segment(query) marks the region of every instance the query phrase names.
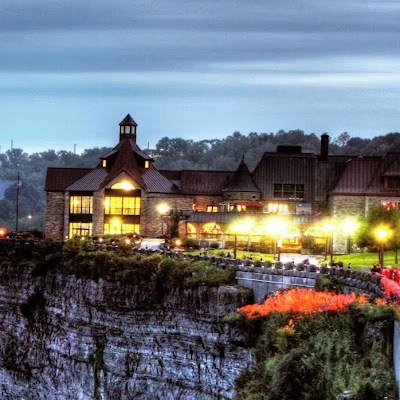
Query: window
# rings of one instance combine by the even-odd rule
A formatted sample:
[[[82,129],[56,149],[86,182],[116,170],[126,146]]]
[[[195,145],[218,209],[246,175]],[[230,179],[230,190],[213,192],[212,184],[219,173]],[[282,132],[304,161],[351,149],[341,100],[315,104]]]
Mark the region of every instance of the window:
[[[70,223],[69,226],[69,237],[71,238],[77,236],[91,236],[92,234],[92,223]]]
[[[93,197],[91,196],[71,196],[70,199],[70,214],[92,214],[93,210]]]
[[[141,201],[141,197],[105,197],[105,215],[140,215]]]
[[[304,198],[304,184],[274,184],[274,197],[277,198],[296,199],[300,199]]]
[[[212,212],[217,212],[219,211],[219,207],[217,206],[212,205],[208,205],[207,208],[207,212],[211,213]]]
[[[268,211],[268,212],[272,213],[281,212],[288,212],[288,204],[276,203],[269,203],[267,207]]]
[[[104,159],[102,162],[102,166],[105,167],[107,166],[107,161]]]
[[[387,189],[400,189],[400,177],[396,176],[389,176],[391,177],[386,177],[385,181],[386,185],[385,185]]]
[[[145,167],[147,170],[150,166],[150,161],[146,160],[145,163]]]
[[[135,188],[133,184],[131,182],[127,181],[122,181],[118,182],[113,185],[112,185],[111,189],[117,189],[130,190],[134,190]]]
[[[104,233],[107,234],[127,234],[131,233],[140,234],[140,226],[139,224],[135,224],[105,223],[104,226]]]

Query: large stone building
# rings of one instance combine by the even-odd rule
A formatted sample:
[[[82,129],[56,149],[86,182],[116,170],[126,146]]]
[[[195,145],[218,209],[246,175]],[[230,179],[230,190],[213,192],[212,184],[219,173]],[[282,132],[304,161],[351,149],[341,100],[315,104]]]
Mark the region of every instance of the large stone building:
[[[329,156],[329,135],[321,135],[321,150],[319,155],[312,153],[303,153],[300,146],[278,146],[276,152],[266,152],[251,172],[243,159],[235,171],[210,171],[188,170],[172,171],[158,170],[154,167],[152,158],[136,145],[137,124],[128,114],[119,125],[119,142],[114,149],[100,158],[100,162],[96,168],[48,168],[45,189],[47,193],[46,224],[46,237],[61,240],[75,235],[118,234],[136,233],[142,236],[157,237],[164,234],[170,221],[171,209],[180,213],[179,231],[181,236],[220,241],[223,245],[230,241],[245,241],[249,244],[260,243],[266,236],[284,250],[300,250],[304,236],[313,237],[316,243],[325,244],[333,241],[335,253],[349,251],[351,244],[351,230],[342,226],[347,219],[364,215],[371,204],[380,204],[386,207],[396,207],[400,200],[400,153],[389,153],[382,157]],[[333,231],[333,221],[336,227]]]

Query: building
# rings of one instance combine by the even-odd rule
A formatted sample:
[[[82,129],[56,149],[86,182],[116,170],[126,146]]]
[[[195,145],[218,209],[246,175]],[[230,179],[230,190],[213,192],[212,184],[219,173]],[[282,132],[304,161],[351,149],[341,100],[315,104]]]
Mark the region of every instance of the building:
[[[47,194],[45,237],[61,240],[77,235],[116,234],[134,233],[149,237],[158,237],[166,233],[171,209],[180,213],[179,235],[210,241],[217,240],[224,245],[230,242],[244,242],[250,245],[262,244],[287,251],[301,251],[306,237],[312,237],[316,245],[326,246],[326,251],[347,252],[351,249],[351,231],[339,225],[347,220],[365,215],[371,204],[381,204],[386,207],[396,207],[400,201],[400,153],[389,153],[382,157],[329,156],[329,135],[321,135],[321,150],[319,155],[312,153],[303,153],[300,146],[278,146],[276,152],[267,152],[250,172],[243,158],[235,171],[158,170],[154,167],[152,158],[136,145],[137,124],[128,114],[119,125],[119,142],[110,152],[102,156],[96,168],[48,168],[45,186]]]

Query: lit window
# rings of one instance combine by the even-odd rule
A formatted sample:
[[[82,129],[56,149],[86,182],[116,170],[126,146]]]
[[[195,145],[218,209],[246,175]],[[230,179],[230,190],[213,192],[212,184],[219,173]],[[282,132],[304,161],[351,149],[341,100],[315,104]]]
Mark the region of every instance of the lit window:
[[[218,206],[210,205],[208,206],[207,207],[207,212],[217,212],[219,211],[219,207]]]
[[[113,185],[112,185],[111,189],[118,189],[131,190],[135,189],[134,185],[130,182],[126,181],[121,181],[119,182],[118,182]]]
[[[288,204],[280,203],[269,203],[267,209],[269,210],[267,211],[273,213],[280,212],[287,212],[288,210]]]
[[[107,234],[128,234],[130,233],[138,235],[140,234],[140,225],[138,224],[115,224],[113,222],[109,223],[105,223],[104,226],[104,233]]]
[[[105,215],[140,215],[141,203],[141,197],[106,197],[104,202],[105,208]]]
[[[69,226],[69,237],[71,238],[77,236],[91,236],[92,234],[92,223],[70,223]]]
[[[93,210],[93,197],[91,196],[71,196],[70,199],[70,214],[92,214]]]
[[[102,166],[105,167],[107,166],[107,161],[105,160],[102,161]]]
[[[145,167],[146,169],[150,167],[150,161],[146,160],[145,163]]]

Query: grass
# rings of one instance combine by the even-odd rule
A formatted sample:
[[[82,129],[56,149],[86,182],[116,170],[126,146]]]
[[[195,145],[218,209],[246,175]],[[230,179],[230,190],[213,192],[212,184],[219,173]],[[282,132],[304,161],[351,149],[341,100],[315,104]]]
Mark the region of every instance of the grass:
[[[379,257],[377,252],[367,252],[365,253],[355,253],[344,255],[334,255],[333,260],[337,262],[341,261],[346,268],[349,263],[351,263],[351,268],[355,270],[370,270],[373,264],[379,263]],[[244,253],[248,256],[252,255],[253,260],[259,260],[261,256],[264,261],[274,261],[273,254],[267,254],[237,250],[237,258],[241,259]],[[384,258],[384,265],[390,265],[395,268],[400,267],[400,262],[395,263],[395,255],[393,251],[385,251]],[[208,256],[221,256],[223,252],[226,255],[229,251],[233,258],[233,249],[217,249],[215,250],[211,249],[206,251]],[[194,251],[189,254],[199,254],[201,251]],[[318,259],[323,260],[323,256],[314,256]],[[400,260],[400,253],[399,255],[399,262]]]

